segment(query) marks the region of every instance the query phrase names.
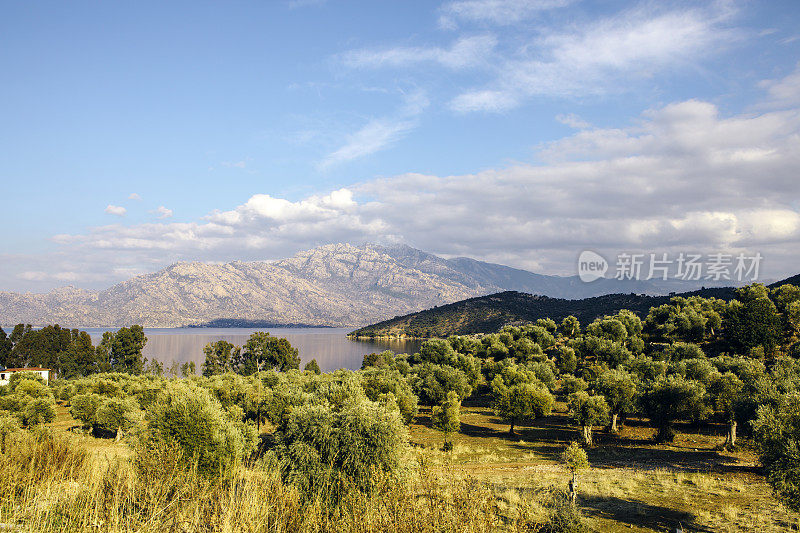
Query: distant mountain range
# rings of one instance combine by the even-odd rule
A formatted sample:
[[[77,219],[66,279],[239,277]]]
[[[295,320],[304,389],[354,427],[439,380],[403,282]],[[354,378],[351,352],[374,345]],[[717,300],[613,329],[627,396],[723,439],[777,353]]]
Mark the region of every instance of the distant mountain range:
[[[101,291],[94,291],[65,287],[44,294],[0,292],[0,324],[12,324],[22,322],[38,325],[56,323],[72,327],[96,327],[141,324],[148,327],[258,323],[294,325],[357,326],[469,298],[508,290],[559,298],[578,299],[614,293],[638,293],[660,295],[697,289],[702,282],[678,281],[622,281],[602,279],[589,283],[581,282],[577,276],[548,276],[463,257],[447,259],[406,246],[387,247],[371,244],[356,247],[348,244],[333,244],[319,247],[276,262],[234,262],[218,265],[197,262],[177,263],[154,273],[141,275]]]

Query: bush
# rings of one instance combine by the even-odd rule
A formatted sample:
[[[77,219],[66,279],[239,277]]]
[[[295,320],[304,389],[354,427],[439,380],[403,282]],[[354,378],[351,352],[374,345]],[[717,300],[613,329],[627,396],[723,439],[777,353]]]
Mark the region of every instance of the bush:
[[[95,418],[96,412],[102,400],[102,397],[93,393],[87,394],[79,394],[72,397],[69,413],[75,419],[81,421],[84,428],[89,430],[95,423]]]
[[[180,450],[188,466],[195,462],[199,474],[205,477],[215,478],[226,476],[250,449],[245,450],[245,438],[242,432],[228,416],[220,404],[208,391],[197,386],[190,382],[170,382],[159,397],[148,409],[146,413],[147,426],[139,436],[137,447],[138,454],[147,454],[149,449],[175,448]],[[139,461],[139,465],[143,465],[146,461]]]
[[[407,433],[398,411],[365,398],[362,393],[360,397],[351,397],[341,407],[320,398],[314,403],[293,407],[277,433],[279,445],[277,451],[284,478],[296,484],[307,495],[321,492],[335,500],[347,486],[368,493],[381,478],[395,474],[398,470],[403,452],[406,448]]]
[[[27,403],[23,411],[23,421],[26,426],[35,426],[40,424],[52,422],[56,416],[54,402],[46,398],[36,398]]]
[[[572,504],[567,495],[560,491],[554,491],[546,505],[547,515],[547,521],[538,531],[541,533],[588,533],[589,528],[577,506]]]
[[[142,414],[135,399],[131,398],[120,399],[118,398],[110,398],[106,400],[97,408],[95,416],[97,426],[103,430],[115,433],[118,440],[122,435],[122,430],[126,430],[136,425],[141,419]]]

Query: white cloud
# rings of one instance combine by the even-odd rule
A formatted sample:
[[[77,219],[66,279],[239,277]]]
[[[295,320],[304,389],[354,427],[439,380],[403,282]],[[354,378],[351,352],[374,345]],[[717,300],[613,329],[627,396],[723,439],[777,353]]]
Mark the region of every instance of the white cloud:
[[[366,156],[384,149],[402,138],[410,131],[417,127],[418,117],[428,105],[428,101],[424,94],[418,92],[406,96],[404,105],[395,116],[372,119],[357,131],[347,136],[344,144],[329,154],[319,163],[318,168],[323,170],[339,164]]]
[[[338,57],[341,63],[352,68],[403,68],[427,63],[454,71],[473,70],[474,87],[459,87],[460,79],[454,83],[457,93],[449,100],[451,109],[460,113],[480,111],[505,112],[533,97],[541,96],[561,98],[635,91],[638,85],[660,74],[678,69],[696,68],[701,59],[717,53],[736,41],[740,34],[729,26],[736,12],[729,2],[721,1],[698,7],[670,8],[658,3],[648,3],[599,19],[594,18],[568,24],[543,25],[522,33],[505,29],[479,35],[460,35],[448,46],[408,46],[353,50]],[[442,8],[441,23],[455,29],[457,21],[481,22],[487,25],[516,24],[541,12],[570,5],[572,0],[464,0],[446,3]]]
[[[578,116],[574,114],[570,113],[571,114],[560,114],[556,116],[556,120],[561,123],[575,129],[587,129],[591,127],[590,123],[582,119]]]
[[[239,161],[233,162],[225,161],[220,164],[225,167],[234,168],[245,169],[247,165],[247,163],[244,159]]]
[[[610,255],[623,251],[667,252],[694,251],[762,252],[765,270],[776,275],[797,271],[795,252],[800,244],[800,214],[792,202],[798,195],[797,170],[800,166],[800,109],[723,117],[712,103],[689,100],[646,111],[632,126],[618,129],[587,129],[539,148],[542,162],[455,176],[409,174],[372,180],[331,192],[294,201],[259,193],[234,209],[218,211],[197,222],[101,226],[83,234],[54,236],[71,265],[53,264],[59,272],[104,272],[108,279],[119,279],[112,269],[123,267],[147,271],[178,259],[215,261],[282,258],[300,250],[331,242],[403,242],[444,255],[465,255],[553,273],[572,273],[578,251],[588,248]]]
[[[798,64],[794,72],[783,78],[772,80],[765,80],[760,83],[760,87],[766,90],[768,94],[768,105],[782,107],[790,107],[800,104],[800,64]]]
[[[497,76],[487,87],[465,91],[452,100],[451,107],[457,111],[503,111],[533,96],[580,96],[628,91],[635,82],[648,79],[658,72],[695,63],[699,58],[719,50],[737,35],[725,26],[732,13],[720,3],[716,9],[697,9],[662,11],[649,7],[630,10],[611,17],[559,31],[544,32],[519,48],[515,54],[507,54],[499,66]]]
[[[127,211],[125,207],[109,204],[105,209],[106,213],[121,217],[125,215]]]
[[[133,192],[135,193],[131,193],[128,197],[129,200],[133,200],[137,201],[141,200],[141,196],[137,193]]]
[[[477,91],[465,93],[458,96],[451,101],[450,106],[454,111],[465,113],[476,111],[501,112],[509,110],[515,107],[519,104],[519,100],[518,96],[506,91],[490,90]]]
[[[151,213],[158,215],[158,218],[162,219],[171,217],[173,214],[173,210],[169,209],[162,205],[163,206],[160,206],[156,209],[151,211]]]
[[[482,22],[503,25],[514,24],[532,17],[541,12],[547,10],[565,7],[571,4],[576,0],[457,0],[445,4],[441,9],[442,14],[439,20],[440,26],[447,29],[455,29],[457,19],[472,22]]]
[[[497,43],[496,38],[490,34],[460,38],[448,49],[437,47],[399,47],[376,50],[363,49],[348,52],[341,57],[341,61],[347,66],[355,68],[403,67],[428,62],[435,63],[450,69],[461,69],[481,65],[485,63],[492,53]]]

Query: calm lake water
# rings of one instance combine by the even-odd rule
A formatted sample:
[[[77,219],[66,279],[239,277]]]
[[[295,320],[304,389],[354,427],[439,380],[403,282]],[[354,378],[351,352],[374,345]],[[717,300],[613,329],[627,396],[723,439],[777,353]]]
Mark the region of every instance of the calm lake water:
[[[310,360],[315,358],[323,372],[342,368],[354,370],[360,368],[363,356],[370,353],[391,350],[397,353],[414,353],[420,349],[421,341],[380,340],[368,341],[347,339],[346,334],[352,329],[346,328],[263,328],[259,329],[237,328],[145,328],[145,334],[148,340],[142,354],[149,359],[154,358],[163,363],[166,370],[173,362],[181,363],[192,361],[196,362],[198,374],[204,360],[203,347],[209,343],[219,340],[225,340],[238,346],[242,346],[254,331],[267,331],[274,336],[286,338],[299,352],[301,359],[301,367]],[[120,328],[86,328],[95,345],[99,343],[104,331],[115,331]]]

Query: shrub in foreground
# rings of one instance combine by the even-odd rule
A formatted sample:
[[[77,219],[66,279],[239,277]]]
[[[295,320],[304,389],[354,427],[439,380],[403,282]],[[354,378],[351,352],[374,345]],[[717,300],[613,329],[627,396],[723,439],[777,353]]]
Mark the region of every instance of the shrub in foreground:
[[[169,382],[159,397],[148,409],[145,416],[147,423],[139,435],[137,450],[138,455],[146,455],[151,450],[174,448],[180,450],[188,465],[196,464],[199,475],[213,478],[227,475],[235,465],[252,449],[253,439],[246,439],[241,427],[231,420],[220,404],[208,391],[189,382]]]

